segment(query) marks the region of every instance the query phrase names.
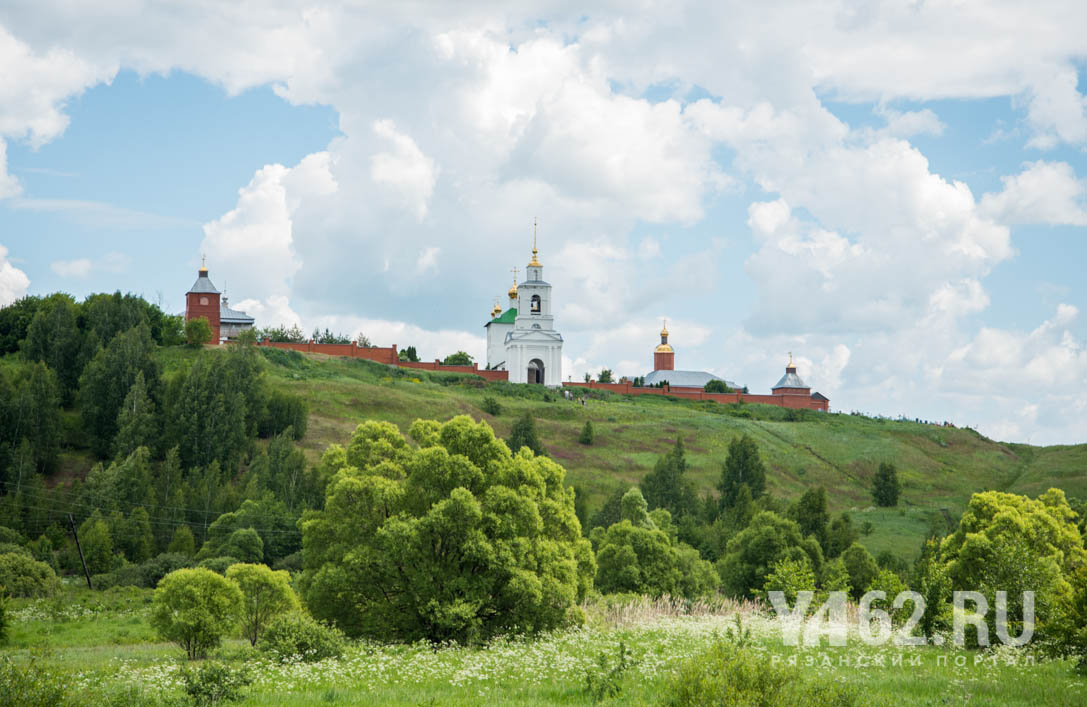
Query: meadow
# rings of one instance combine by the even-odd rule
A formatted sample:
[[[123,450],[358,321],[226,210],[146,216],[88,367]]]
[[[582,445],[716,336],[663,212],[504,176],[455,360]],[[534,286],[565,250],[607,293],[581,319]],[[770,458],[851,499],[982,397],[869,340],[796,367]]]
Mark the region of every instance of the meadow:
[[[847,647],[789,648],[782,645],[775,620],[758,606],[722,600],[685,603],[630,597],[609,597],[588,602],[586,625],[530,638],[502,638],[481,647],[352,643],[343,656],[312,663],[273,661],[238,637],[227,641],[209,659],[247,670],[254,682],[243,690],[243,705],[379,704],[384,705],[474,705],[483,704],[582,705],[595,703],[586,683],[587,674],[601,674],[600,657],[612,669],[621,644],[630,652],[630,667],[616,676],[620,694],[595,702],[612,705],[659,704],[677,668],[717,642],[734,640],[738,623],[756,649],[787,665],[793,660],[808,679],[828,681],[848,688],[864,705],[1071,705],[1087,703],[1087,677],[1077,675],[1066,661],[1048,661],[1023,649],[959,651],[933,647],[920,648],[868,647],[852,636]],[[156,704],[181,700],[184,654],[174,645],[158,642],[146,622],[151,591],[130,589],[93,592],[69,586],[59,598],[13,601],[10,609],[13,622],[7,657],[23,666],[32,662],[66,687],[70,699],[87,704]]]

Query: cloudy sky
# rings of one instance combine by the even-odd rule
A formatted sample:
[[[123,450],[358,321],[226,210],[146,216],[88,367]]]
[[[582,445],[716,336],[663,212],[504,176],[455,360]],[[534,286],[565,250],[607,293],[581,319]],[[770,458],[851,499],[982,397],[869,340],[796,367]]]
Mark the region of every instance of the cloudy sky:
[[[764,393],[780,375],[789,351],[795,351],[802,375],[838,409],[954,421],[1003,440],[1055,443],[1087,442],[1087,158],[1086,4],[1072,1],[932,1],[544,3],[261,3],[10,0],[0,5],[0,305],[29,293],[131,290],[178,312],[204,251],[215,283],[263,324],[292,323],[366,333],[376,344],[416,345],[428,359],[462,348],[482,358],[486,315],[530,257],[533,217],[539,220],[540,258],[554,290],[557,325],[566,338],[564,376],[607,367],[630,376],[647,372],[661,319],[667,316],[679,367],[710,370]]]

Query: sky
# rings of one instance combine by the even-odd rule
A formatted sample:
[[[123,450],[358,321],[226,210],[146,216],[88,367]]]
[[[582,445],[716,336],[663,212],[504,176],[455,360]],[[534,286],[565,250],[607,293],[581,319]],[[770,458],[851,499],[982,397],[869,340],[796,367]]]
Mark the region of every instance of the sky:
[[[425,359],[465,350],[483,360],[488,313],[531,257],[533,223],[564,346],[563,375],[577,379],[606,367],[628,376],[646,374],[665,318],[679,369],[707,370],[767,393],[793,351],[801,376],[839,411],[954,422],[1000,440],[1046,444],[1087,442],[1087,88],[1087,5],[1076,1],[988,2],[841,0],[836,2],[448,3],[261,3],[13,0],[0,5],[0,306],[27,294],[132,291],[179,313],[204,253],[213,282],[262,326],[283,324],[365,335],[377,345],[415,346]]]

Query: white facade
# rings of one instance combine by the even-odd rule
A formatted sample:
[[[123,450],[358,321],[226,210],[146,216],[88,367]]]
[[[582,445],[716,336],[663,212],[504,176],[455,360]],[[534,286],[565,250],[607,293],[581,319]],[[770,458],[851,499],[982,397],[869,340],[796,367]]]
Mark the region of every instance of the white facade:
[[[495,317],[485,325],[487,332],[487,342],[486,365],[489,370],[507,370],[506,363],[506,337],[514,329],[514,319],[517,313],[516,284],[511,289],[511,295],[508,309]]]
[[[548,386],[562,386],[562,335],[555,331],[551,305],[551,285],[542,280],[542,266],[537,260],[535,247],[532,261],[527,268],[527,279],[517,287],[517,314],[512,327],[505,335],[505,369],[509,371],[509,381],[515,383],[541,383]]]

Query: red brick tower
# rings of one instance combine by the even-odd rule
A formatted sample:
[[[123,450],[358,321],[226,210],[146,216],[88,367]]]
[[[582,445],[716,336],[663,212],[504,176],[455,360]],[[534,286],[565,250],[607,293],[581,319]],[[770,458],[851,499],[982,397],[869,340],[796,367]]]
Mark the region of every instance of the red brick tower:
[[[668,342],[668,332],[665,325],[660,332],[661,338],[661,343],[655,348],[654,355],[654,370],[674,370],[674,351]]]
[[[212,332],[211,344],[218,345],[220,341],[220,293],[209,280],[206,265],[202,263],[202,267],[198,270],[198,278],[186,295],[186,304],[185,321],[203,317],[209,322]]]

